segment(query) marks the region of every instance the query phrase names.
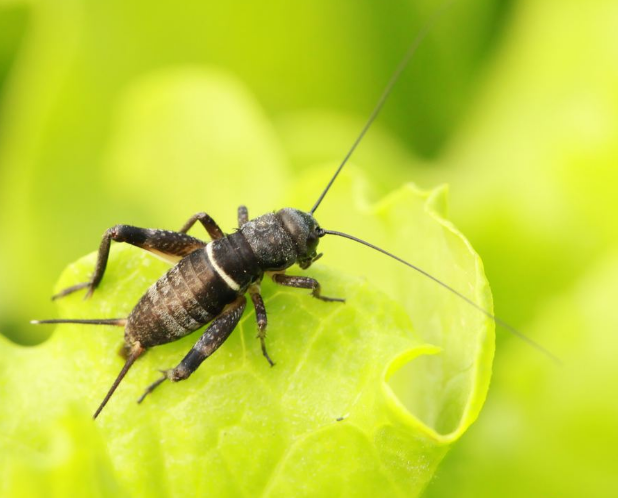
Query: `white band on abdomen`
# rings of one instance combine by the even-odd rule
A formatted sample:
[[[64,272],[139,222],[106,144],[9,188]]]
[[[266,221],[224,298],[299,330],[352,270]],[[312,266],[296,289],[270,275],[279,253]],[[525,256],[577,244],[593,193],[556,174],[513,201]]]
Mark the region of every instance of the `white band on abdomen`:
[[[232,290],[237,291],[240,289],[240,285],[231,278],[219,265],[215,259],[213,254],[212,243],[206,245],[206,250],[209,260],[217,274],[221,277]]]

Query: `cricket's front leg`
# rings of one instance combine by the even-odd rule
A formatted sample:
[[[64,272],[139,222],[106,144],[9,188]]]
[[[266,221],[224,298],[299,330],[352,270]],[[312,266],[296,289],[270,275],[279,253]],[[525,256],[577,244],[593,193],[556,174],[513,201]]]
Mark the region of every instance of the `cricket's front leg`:
[[[345,299],[339,298],[334,298],[323,296],[321,294],[321,287],[318,281],[312,278],[303,276],[291,276],[280,273],[275,273],[270,276],[274,282],[280,285],[297,288],[312,289],[312,296],[318,299],[329,302],[345,302]]]
[[[139,398],[138,403],[142,402],[144,398],[166,380],[176,382],[187,379],[200,365],[203,361],[215,352],[223,343],[228,337],[237,325],[243,313],[246,306],[246,298],[240,295],[234,302],[227,306],[225,310],[213,320],[211,324],[178,366],[172,369],[163,371],[163,377],[156,381],[147,388],[142,396]]]

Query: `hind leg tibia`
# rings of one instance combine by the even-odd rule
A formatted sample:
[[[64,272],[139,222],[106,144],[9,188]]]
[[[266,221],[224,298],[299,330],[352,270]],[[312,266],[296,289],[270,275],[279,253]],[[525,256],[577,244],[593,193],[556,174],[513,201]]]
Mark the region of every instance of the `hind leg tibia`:
[[[172,369],[163,371],[164,376],[149,386],[138,402],[140,402],[157,387],[166,380],[177,382],[187,379],[201,364],[204,360],[214,353],[223,343],[228,337],[237,325],[243,313],[246,306],[246,300],[244,296],[239,296],[234,302],[227,306],[225,310],[216,318],[213,321],[193,347],[180,363],[179,365]]]

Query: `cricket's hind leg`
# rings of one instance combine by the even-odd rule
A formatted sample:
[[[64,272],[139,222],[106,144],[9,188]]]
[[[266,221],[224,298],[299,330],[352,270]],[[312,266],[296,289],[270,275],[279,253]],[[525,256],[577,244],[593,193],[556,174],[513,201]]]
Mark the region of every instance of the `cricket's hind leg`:
[[[124,242],[148,251],[171,263],[176,263],[185,256],[207,244],[182,232],[176,232],[154,229],[147,229],[126,225],[117,225],[105,231],[100,245],[95,269],[90,280],[67,288],[52,297],[52,299],[57,299],[82,289],[88,288],[85,298],[90,297],[102,279],[107,265],[112,241]]]
[[[200,365],[203,361],[211,355],[221,346],[238,324],[246,306],[246,298],[240,295],[234,302],[227,306],[225,310],[216,318],[213,321],[193,347],[180,363],[179,365],[172,369],[163,371],[163,376],[149,386],[138,400],[140,404],[148,394],[149,394],[167,379],[176,382],[187,379]]]

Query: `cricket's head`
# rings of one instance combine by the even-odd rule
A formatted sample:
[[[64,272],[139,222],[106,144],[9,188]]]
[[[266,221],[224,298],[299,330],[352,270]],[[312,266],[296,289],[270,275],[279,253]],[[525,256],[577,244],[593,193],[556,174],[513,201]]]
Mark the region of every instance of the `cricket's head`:
[[[295,243],[297,255],[296,262],[302,269],[306,269],[316,260],[322,255],[316,252],[320,236],[321,230],[312,214],[299,210],[291,208],[285,208],[278,211],[276,215],[289,235]]]

